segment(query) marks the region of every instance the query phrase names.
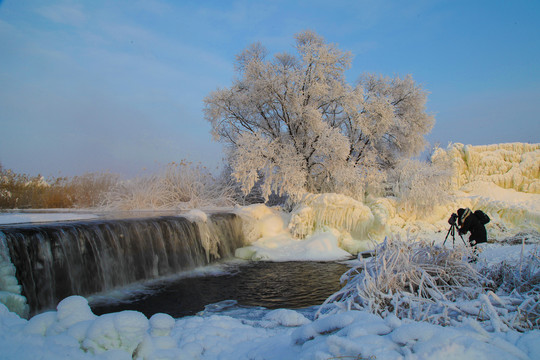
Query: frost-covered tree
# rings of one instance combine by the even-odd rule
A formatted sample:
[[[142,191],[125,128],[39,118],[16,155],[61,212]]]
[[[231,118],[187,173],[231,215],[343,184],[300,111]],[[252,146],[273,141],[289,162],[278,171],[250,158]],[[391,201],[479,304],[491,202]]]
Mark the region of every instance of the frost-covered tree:
[[[424,135],[430,131],[434,122],[433,117],[425,113],[426,93],[410,76],[389,78],[370,74],[362,76],[354,87],[346,82],[344,74],[351,64],[351,54],[342,51],[313,32],[306,31],[296,35],[296,54],[281,53],[268,60],[265,48],[259,43],[250,46],[237,56],[236,69],[238,75],[231,87],[212,92],[205,100],[205,117],[211,124],[214,137],[230,146],[230,161],[234,176],[242,185],[243,191],[247,193],[261,177],[263,194],[266,198],[273,192],[297,197],[306,192],[338,192],[356,196],[362,194],[366,183],[378,178],[401,157],[418,154],[424,146]]]
[[[423,217],[433,210],[435,206],[442,204],[451,198],[449,192],[450,186],[452,179],[452,172],[451,163],[447,161],[429,162],[424,162],[413,159],[401,159],[389,173],[387,181],[387,188],[391,190],[391,194],[395,196],[399,203],[399,209],[410,214],[413,213]]]

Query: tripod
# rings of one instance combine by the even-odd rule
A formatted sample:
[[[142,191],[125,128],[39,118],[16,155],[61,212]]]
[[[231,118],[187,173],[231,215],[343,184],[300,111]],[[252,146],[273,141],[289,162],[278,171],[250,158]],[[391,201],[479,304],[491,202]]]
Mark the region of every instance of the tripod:
[[[443,244],[443,248],[449,235],[452,235],[453,245],[454,248],[455,244],[455,231],[457,227],[455,223],[451,223],[450,225],[451,225],[448,231],[444,241]],[[467,245],[461,234],[460,235],[458,230],[458,233],[463,242],[466,247]]]

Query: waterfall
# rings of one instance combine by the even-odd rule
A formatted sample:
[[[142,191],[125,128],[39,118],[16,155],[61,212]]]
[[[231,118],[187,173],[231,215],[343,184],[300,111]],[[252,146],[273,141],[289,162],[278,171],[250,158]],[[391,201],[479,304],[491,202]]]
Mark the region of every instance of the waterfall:
[[[135,282],[172,274],[208,264],[219,259],[233,256],[236,248],[244,246],[241,219],[233,213],[218,213],[209,215],[206,222],[192,221],[180,216],[167,216],[139,219],[101,220],[9,226],[0,228],[0,234],[8,248],[11,261],[16,270],[16,276],[29,305],[31,314],[53,308],[63,298],[76,294],[85,296]]]

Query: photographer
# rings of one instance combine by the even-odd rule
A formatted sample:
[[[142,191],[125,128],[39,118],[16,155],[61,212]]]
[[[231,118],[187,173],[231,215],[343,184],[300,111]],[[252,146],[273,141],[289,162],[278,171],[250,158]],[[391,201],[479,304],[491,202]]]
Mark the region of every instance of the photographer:
[[[487,242],[487,234],[485,224],[490,221],[487,217],[487,222],[483,216],[488,217],[482,211],[482,219],[479,214],[475,214],[480,211],[474,213],[468,208],[460,208],[457,212],[457,216],[459,228],[459,234],[463,235],[470,231],[469,242],[472,247],[474,247],[478,244]]]

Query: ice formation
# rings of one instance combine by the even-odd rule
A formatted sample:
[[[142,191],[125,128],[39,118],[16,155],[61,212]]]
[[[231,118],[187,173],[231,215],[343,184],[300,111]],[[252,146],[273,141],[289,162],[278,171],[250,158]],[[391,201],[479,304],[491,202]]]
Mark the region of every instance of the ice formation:
[[[8,309],[24,317],[28,315],[29,309],[26,298],[22,294],[22,289],[16,277],[16,270],[10,259],[9,252],[3,233],[0,232],[0,303],[6,305]]]
[[[514,143],[507,143],[479,146],[465,145],[457,143],[448,146],[446,150],[438,148],[432,158],[433,162],[443,161],[449,158],[452,163],[454,172],[453,183],[455,189],[459,189],[463,185],[476,180],[491,182],[505,189],[512,189],[522,192],[540,194],[540,144]]]
[[[309,194],[304,197],[300,203],[292,212],[289,228],[294,236],[303,238],[327,226],[350,232],[352,236],[359,238],[365,237],[368,230],[372,228],[375,222],[375,218],[370,208],[358,201],[346,196],[338,194]]]
[[[445,202],[438,203],[427,213],[417,213],[394,197],[376,197],[368,196],[364,202],[339,194],[306,194],[289,215],[259,204],[236,209],[244,220],[244,231],[251,246],[238,250],[236,255],[243,258],[259,260],[289,260],[294,258],[292,251],[301,247],[292,239],[303,239],[303,244],[308,250],[314,237],[326,235],[329,244],[336,241],[331,238],[336,237],[338,247],[352,254],[370,249],[387,236],[397,235],[404,239],[410,237],[433,241],[443,241],[449,227],[447,221],[451,214],[461,207],[481,209],[490,216],[491,221],[487,228],[490,240],[510,238],[524,232],[540,233],[540,196],[538,192],[540,181],[540,144],[529,144],[513,143],[484,146],[453,144],[446,150],[437,149],[433,157],[433,162],[453,163],[453,189]],[[307,251],[299,251],[295,260],[306,259]]]
[[[290,216],[276,209],[270,208],[262,204],[258,204],[236,209],[236,213],[242,217],[247,246],[236,250],[235,256],[243,259],[252,260],[293,261],[299,260],[314,261],[326,261],[349,258],[351,254],[339,247],[343,241],[351,237],[335,229],[321,227],[304,239],[299,239],[293,236],[288,225]]]

